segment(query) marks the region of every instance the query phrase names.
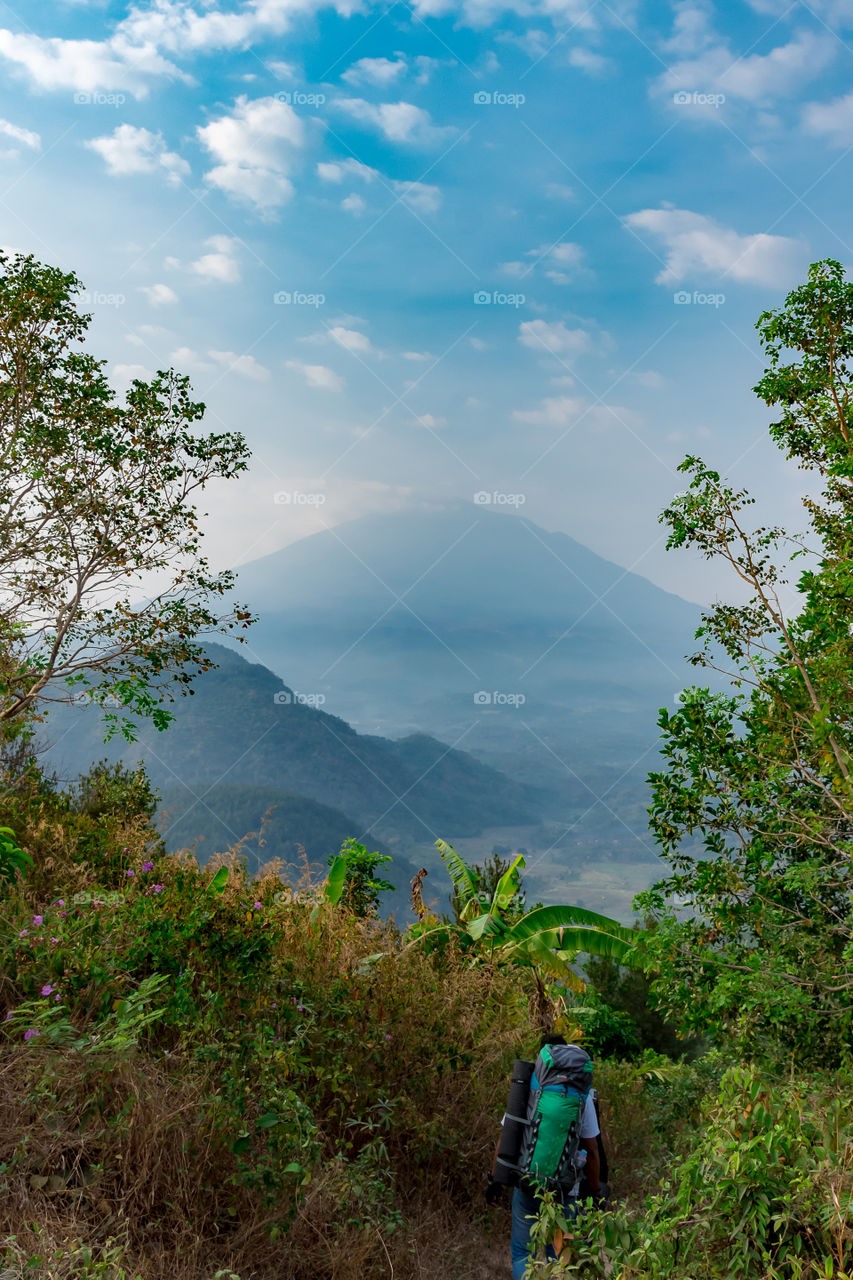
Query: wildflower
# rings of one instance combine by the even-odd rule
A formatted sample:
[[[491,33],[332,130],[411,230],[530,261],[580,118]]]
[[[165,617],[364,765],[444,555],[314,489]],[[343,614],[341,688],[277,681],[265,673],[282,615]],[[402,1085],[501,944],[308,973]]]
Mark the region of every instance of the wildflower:
[[[392,1038],[391,1034],[386,1033],[386,1041],[390,1041]]]
[[[28,930],[24,929],[19,932],[19,937],[24,937],[28,936]]]
[[[55,901],[52,905],[56,906],[65,907],[65,900],[60,898]]]
[[[142,864],[142,872],[149,872],[153,870],[154,866],[153,861],[147,861]]]
[[[5,1021],[10,1021],[13,1017],[14,1011],[8,1011],[5,1018]]]
[[[59,913],[61,918],[66,918],[67,916],[67,912],[63,911]]]
[[[299,1012],[303,1012],[304,1010],[304,1006],[300,1004],[300,1005],[297,1006]]]
[[[28,1041],[40,1033],[37,1029],[29,1028],[25,1032],[23,1037],[24,1041]]]
[[[41,989],[41,993],[44,997],[53,993],[53,987],[49,984],[45,984]]]
[[[136,872],[132,869],[128,869],[126,872],[126,876],[129,877],[134,877]]]
[[[33,915],[33,923],[36,927],[42,925],[43,921],[43,915]]]
[[[253,909],[255,910],[259,910],[262,908],[262,904],[260,901],[256,901],[253,905]]]
[[[57,937],[51,937],[50,939],[51,943],[59,943],[60,939]]]
[[[152,886],[153,892],[158,894],[163,891],[164,886],[161,884],[156,884]]]

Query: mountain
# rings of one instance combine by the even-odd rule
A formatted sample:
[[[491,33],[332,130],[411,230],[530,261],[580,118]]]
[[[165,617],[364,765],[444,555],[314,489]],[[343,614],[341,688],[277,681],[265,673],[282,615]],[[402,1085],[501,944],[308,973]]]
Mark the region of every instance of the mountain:
[[[485,827],[536,824],[542,799],[535,788],[516,783],[476,759],[421,733],[397,742],[356,732],[345,720],[303,702],[269,670],[218,644],[208,645],[217,668],[196,677],[193,695],[175,701],[175,722],[161,734],[149,725],[141,726],[138,742],[130,746],[118,739],[104,745],[100,711],[96,707],[62,706],[52,709],[46,729],[46,763],[62,776],[77,775],[98,759],[144,760],[150,777],[161,793],[167,844],[176,849],[201,838],[200,855],[225,848],[258,827],[267,808],[276,806],[257,857],[261,861],[279,855],[292,863],[298,842],[322,862],[350,835],[402,851],[415,845],[429,847],[439,834],[451,839],[478,833]]]
[[[396,736],[423,729],[546,792],[545,816],[573,831],[568,840],[604,839],[611,847],[644,855],[646,774],[654,766],[658,708],[674,703],[677,690],[696,677],[682,657],[689,649],[700,617],[697,607],[604,559],[563,533],[550,533],[521,516],[461,501],[439,509],[366,516],[318,533],[238,568],[238,598],[261,613],[248,635],[252,655],[274,670],[287,672],[301,696],[317,698],[360,729]]]

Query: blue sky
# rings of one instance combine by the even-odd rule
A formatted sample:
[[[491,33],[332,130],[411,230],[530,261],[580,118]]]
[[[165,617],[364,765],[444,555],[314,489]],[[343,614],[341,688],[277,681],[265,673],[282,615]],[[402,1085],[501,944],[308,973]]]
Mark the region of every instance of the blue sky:
[[[778,305],[817,257],[852,260],[849,203],[853,138],[853,3],[645,4],[578,0],[427,0],[415,5],[301,0],[112,2],[0,4],[0,243],[77,271],[87,286],[94,349],[108,359],[117,388],[170,364],[191,374],[212,428],[244,430],[255,455],[249,476],[210,492],[209,544],[217,568],[261,556],[304,534],[361,514],[484,495],[692,599],[705,600],[727,580],[665,551],[656,514],[681,483],[673,470],[686,451],[697,451],[760,496],[767,514],[797,527],[802,483],[764,439],[768,414],[749,391],[762,369],[753,326],[760,311]]]

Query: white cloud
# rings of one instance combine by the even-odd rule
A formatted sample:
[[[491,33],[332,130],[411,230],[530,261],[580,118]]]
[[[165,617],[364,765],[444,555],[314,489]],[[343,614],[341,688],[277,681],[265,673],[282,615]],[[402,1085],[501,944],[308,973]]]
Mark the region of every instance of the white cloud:
[[[339,183],[346,177],[358,178],[370,184],[378,178],[397,195],[400,201],[419,213],[435,213],[441,204],[441,193],[438,187],[426,183],[383,178],[379,171],[350,158],[342,161],[322,162],[317,165],[318,176],[324,181]],[[356,196],[348,196],[341,206],[354,212],[362,212],[365,206],[363,200]]]
[[[241,280],[240,268],[235,255],[239,241],[230,236],[217,235],[208,239],[205,243],[209,250],[190,265],[190,270],[206,280],[228,283],[237,283]]]
[[[427,352],[406,351],[402,353],[402,358],[410,361],[419,362],[425,362],[433,359],[432,353]]]
[[[363,197],[356,193],[352,193],[341,201],[341,209],[358,217],[365,212],[367,205]]]
[[[428,429],[432,430],[446,423],[446,419],[442,417],[437,417],[428,413],[421,415],[415,415],[416,421]]]
[[[585,401],[581,398],[564,396],[543,399],[538,409],[528,410],[514,410],[513,417],[517,420],[532,425],[564,427],[579,417],[586,407]]]
[[[387,87],[405,74],[407,70],[407,60],[403,54],[395,54],[394,60],[383,57],[373,58],[363,58],[354,63],[342,76],[343,80],[352,85],[368,84],[380,87]]]
[[[20,68],[37,89],[71,91],[83,95],[102,93],[131,93],[140,98],[146,94],[152,77],[186,78],[173,63],[163,58],[151,44],[132,46],[120,35],[120,29],[112,38],[103,42],[40,36],[0,29],[0,56]]]
[[[366,335],[358,331],[336,326],[328,330],[328,336],[338,345],[344,349],[353,352],[369,352],[373,350],[370,340]]]
[[[115,176],[149,173],[164,170],[170,182],[177,183],[190,172],[190,167],[177,153],[167,150],[162,134],[154,133],[143,127],[122,124],[116,127],[113,133],[89,140],[84,145],[98,153],[105,162],[109,173]]]
[[[215,369],[215,365],[205,360],[192,349],[184,346],[176,349],[170,354],[169,359],[170,366],[178,370],[196,372],[209,372]]]
[[[17,126],[3,119],[0,119],[0,135],[10,138],[32,149],[41,149],[41,139],[39,134],[30,130]]]
[[[205,176],[206,181],[238,200],[253,204],[263,212],[269,212],[287,201],[293,193],[293,186],[288,176],[294,154],[304,143],[304,124],[290,105],[272,96],[251,101],[244,96],[237,99],[233,112],[197,129],[199,139],[217,163]]]
[[[349,158],[342,161],[317,163],[317,174],[322,180],[341,184],[345,177],[357,177],[369,182],[378,176],[378,171],[354,159]]]
[[[287,368],[295,370],[302,374],[307,384],[312,387],[337,392],[342,391],[344,384],[343,379],[332,370],[324,366],[308,364],[295,360],[290,360],[285,363]]]
[[[114,382],[118,385],[128,387],[133,380],[148,381],[152,379],[154,375],[147,367],[137,364],[115,364],[111,371]]]
[[[519,341],[524,345],[540,352],[544,350],[556,355],[569,357],[577,355],[590,349],[591,344],[589,334],[583,329],[569,330],[564,321],[550,322],[539,319],[520,323]]]
[[[698,52],[676,62],[657,80],[655,87],[660,91],[693,91],[706,94],[721,92],[729,99],[738,99],[749,102],[767,102],[781,96],[789,96],[824,69],[835,57],[837,42],[829,33],[797,32],[788,44],[778,46],[766,54],[736,55],[725,41],[713,38],[703,31],[698,22],[692,27],[684,27],[680,33],[682,47],[708,44]]]
[[[211,350],[208,353],[209,357],[225,368],[227,372],[234,372],[249,379],[257,381],[266,381],[270,375],[269,370],[257,362],[254,357],[248,354],[238,355],[232,352]]]
[[[362,99],[346,99],[338,99],[334,105],[348,114],[354,119],[378,130],[388,141],[419,145],[429,145],[445,140],[457,132],[456,126],[439,127],[433,124],[429,114],[425,109],[407,102],[374,104]]]
[[[807,260],[808,248],[802,241],[763,233],[744,235],[721,225],[708,216],[676,208],[646,209],[629,215],[624,220],[626,226],[634,230],[651,234],[662,242],[666,256],[665,266],[655,279],[660,284],[673,284],[700,273],[716,278],[726,276],[735,281],[777,285],[796,274]]]
[[[568,58],[569,64],[590,74],[600,74],[612,66],[611,60],[589,49],[578,46],[570,51]]]
[[[420,182],[394,180],[391,185],[394,191],[403,203],[419,213],[427,214],[436,212],[441,205],[441,193],[439,188],[433,185]]]
[[[642,420],[640,415],[624,406],[609,406],[604,404],[590,405],[583,398],[564,396],[543,399],[538,408],[527,410],[514,410],[513,417],[518,421],[530,425],[557,428],[569,428],[582,421],[584,426],[599,430],[618,425],[633,427],[641,426]]]
[[[831,143],[840,146],[848,146],[853,139],[853,91],[843,96],[826,103],[813,102],[805,106],[803,116],[803,124],[806,131],[813,134],[825,136]]]
[[[177,303],[179,299],[177,294],[168,285],[161,283],[149,286],[141,286],[140,291],[144,293],[148,299],[150,304],[156,306]]]

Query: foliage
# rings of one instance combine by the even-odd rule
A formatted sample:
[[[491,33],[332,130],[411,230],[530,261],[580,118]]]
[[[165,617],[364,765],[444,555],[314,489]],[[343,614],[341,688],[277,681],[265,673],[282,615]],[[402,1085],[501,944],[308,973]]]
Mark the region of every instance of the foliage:
[[[90,1274],[101,1279],[208,1280],[217,1269],[263,1280],[350,1280],[381,1275],[416,1276],[413,1245],[427,1274],[447,1263],[460,1275],[476,1245],[470,1223],[513,1058],[534,1041],[525,994],[492,968],[470,969],[452,939],[439,954],[405,948],[393,925],[356,913],[324,885],[283,886],[275,867],[252,879],[239,856],[228,854],[203,869],[189,854],[165,855],[143,815],[78,804],[77,795],[46,786],[25,799],[13,795],[1,804],[14,805],[20,842],[34,853],[32,875],[9,886],[0,929],[0,1235],[13,1235],[48,1275]],[[105,1253],[98,1233],[106,1205],[118,1249]],[[30,1237],[35,1221],[47,1233],[45,1245]]]
[[[366,847],[351,837],[344,841],[340,855],[330,855],[328,862],[331,881],[336,864],[344,869],[340,896],[355,916],[364,917],[376,915],[378,911],[380,893],[394,890],[394,886],[386,879],[375,876],[376,868],[392,861],[391,855],[368,851]]]
[[[810,528],[804,536],[789,537],[779,528],[748,529],[744,514],[753,501],[694,456],[682,463],[690,485],[664,512],[671,547],[689,547],[726,563],[749,596],[745,604],[718,604],[704,615],[696,664],[727,670],[736,688],[729,695],[698,687],[684,692],[679,710],[659,716],[666,768],[652,775],[651,827],[672,872],[636,903],[660,922],[647,941],[648,966],[661,974],[654,987],[663,1010],[686,1031],[728,1036],[751,1055],[786,1056],[822,1064],[843,1061],[849,1051],[853,978],[851,920],[853,792],[851,773],[853,670],[853,446],[853,289],[836,261],[813,264],[806,284],[792,291],[781,309],[761,315],[756,328],[770,363],[755,392],[779,412],[770,436],[822,492],[803,500]],[[808,561],[797,582],[801,608],[791,617],[783,604],[783,561],[804,555]],[[702,842],[698,854],[689,845],[694,836]]]
[[[0,827],[0,880],[13,880],[17,874],[23,875],[32,864],[31,856],[20,848],[17,842],[14,831],[9,827]]]
[[[440,839],[436,843],[453,882],[455,898],[459,904],[459,918],[456,924],[441,923],[434,917],[424,919],[409,931],[410,942],[434,945],[449,935],[476,957],[495,964],[523,967],[532,975],[536,988],[536,1010],[540,1026],[551,1028],[562,989],[583,990],[583,984],[570,966],[581,952],[634,964],[633,951],[641,936],[604,916],[574,906],[538,906],[520,917],[517,912],[524,856],[517,855],[496,881],[490,902],[484,907],[478,875],[449,844]],[[549,993],[548,980],[559,982],[559,989]]]
[[[751,1067],[736,1066],[724,1074],[718,1094],[704,1106],[698,1137],[665,1174],[660,1187],[641,1211],[621,1206],[608,1213],[592,1214],[577,1224],[561,1223],[552,1208],[542,1229],[546,1235],[560,1225],[569,1239],[559,1263],[535,1271],[541,1277],[578,1275],[625,1280],[668,1280],[677,1275],[704,1280],[847,1280],[853,1237],[853,1109],[850,1076],[825,1074],[802,1081],[773,1079]]]
[[[77,311],[78,278],[23,255],[0,255],[0,722],[43,713],[48,704],[84,696],[105,709],[108,729],[133,739],[131,715],[150,717],[159,729],[172,718],[164,704],[175,681],[184,693],[192,677],[189,667],[208,663],[197,637],[204,632],[246,626],[252,616],[239,606],[218,617],[208,601],[232,588],[234,574],[214,575],[201,552],[201,532],[193,495],[214,479],[235,477],[248,466],[244,438],[234,433],[199,435],[193,431],[205,408],[193,400],[187,377],[163,370],[149,382],[134,380],[121,405],[106,376],[106,365],[81,347],[91,318]],[[151,574],[160,573],[164,585],[148,598],[137,599]]]
[[[500,852],[493,851],[492,855],[481,864],[473,864],[470,869],[477,886],[476,892],[482,907],[487,908],[492,901],[499,883],[512,865],[510,860]],[[525,914],[527,897],[519,879],[517,889],[509,900],[500,904],[506,920],[511,920]],[[455,922],[460,923],[468,901],[463,891],[460,896],[455,887],[449,899]]]

